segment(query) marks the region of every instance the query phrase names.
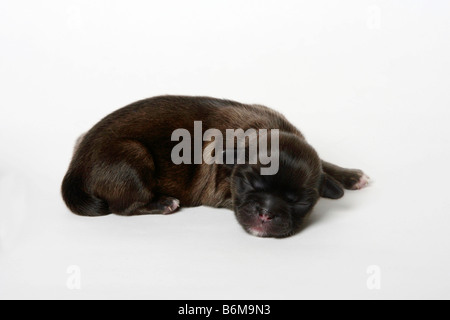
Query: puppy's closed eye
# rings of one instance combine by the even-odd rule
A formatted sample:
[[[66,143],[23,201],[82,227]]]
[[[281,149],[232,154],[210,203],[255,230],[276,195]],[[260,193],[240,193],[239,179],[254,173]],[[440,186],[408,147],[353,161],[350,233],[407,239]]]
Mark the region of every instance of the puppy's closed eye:
[[[286,193],[284,197],[287,202],[292,203],[296,203],[300,202],[301,198],[302,197],[298,195],[293,193]]]
[[[285,198],[286,201],[292,205],[294,205],[300,207],[306,207],[310,206],[310,203],[304,196],[295,194],[293,193],[287,193],[284,198]]]
[[[253,187],[254,191],[258,192],[265,191],[266,187],[266,186],[263,181],[262,181],[258,179],[254,179],[249,182],[252,187]]]

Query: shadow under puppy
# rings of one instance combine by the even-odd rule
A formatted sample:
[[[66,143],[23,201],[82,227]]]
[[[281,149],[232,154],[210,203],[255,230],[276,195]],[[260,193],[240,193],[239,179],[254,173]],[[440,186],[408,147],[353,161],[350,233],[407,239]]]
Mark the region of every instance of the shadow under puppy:
[[[343,197],[344,189],[361,189],[369,183],[368,177],[360,170],[345,169],[321,160],[316,152],[306,141],[302,134],[279,113],[266,107],[204,97],[161,96],[136,102],[109,115],[97,124],[78,141],[73,158],[62,185],[62,195],[69,209],[80,216],[101,216],[113,213],[126,216],[150,214],[170,214],[180,207],[193,207],[203,205],[234,210],[238,221],[247,232],[255,236],[280,238],[290,236],[298,231],[307,215],[321,197],[336,199]],[[246,164],[175,164],[172,160],[172,150],[180,142],[172,140],[172,132],[183,127],[194,137],[194,121],[202,121],[202,134],[208,129],[213,128],[225,133],[227,129],[279,129],[279,171],[273,175],[261,175],[262,163]],[[210,142],[203,142],[202,149],[206,148]]]

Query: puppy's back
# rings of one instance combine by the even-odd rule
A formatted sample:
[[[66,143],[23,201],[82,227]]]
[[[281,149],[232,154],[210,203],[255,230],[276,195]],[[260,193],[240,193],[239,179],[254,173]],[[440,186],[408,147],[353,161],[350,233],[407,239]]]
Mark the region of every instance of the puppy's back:
[[[151,184],[151,192],[173,195],[180,199],[185,206],[201,205],[204,191],[204,171],[200,170],[202,165],[175,165],[171,159],[171,151],[178,142],[171,141],[172,132],[180,128],[187,129],[193,137],[194,121],[202,121],[203,129],[216,128],[223,132],[227,129],[246,129],[250,128],[263,129],[278,129],[301,135],[282,115],[266,107],[242,104],[234,101],[202,97],[162,96],[139,101],[116,111],[106,117],[93,127],[82,139],[76,149],[71,163],[62,185],[62,195],[68,207],[77,214],[92,216],[109,214],[111,210],[111,199],[105,199],[115,192],[114,186],[99,188],[99,182],[109,178],[98,175],[115,174],[110,170],[104,170],[103,164],[112,164],[128,168],[121,175],[140,179],[152,171],[154,180]],[[124,145],[133,145],[133,148],[123,148]],[[223,173],[214,175],[223,179]],[[116,175],[109,180],[118,180]],[[144,181],[139,181],[139,183],[151,183]],[[140,157],[138,162],[136,156]],[[103,194],[99,189],[104,190]]]

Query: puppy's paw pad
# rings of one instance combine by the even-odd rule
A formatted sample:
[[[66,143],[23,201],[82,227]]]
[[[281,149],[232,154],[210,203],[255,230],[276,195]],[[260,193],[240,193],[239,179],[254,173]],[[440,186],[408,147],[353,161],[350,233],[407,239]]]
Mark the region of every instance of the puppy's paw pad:
[[[161,204],[164,206],[163,210],[163,214],[165,215],[170,214],[176,211],[180,206],[180,202],[178,199],[172,198],[168,198],[161,202]]]
[[[352,190],[360,190],[366,187],[370,184],[370,177],[364,173],[362,172],[360,177],[358,181],[353,185]]]

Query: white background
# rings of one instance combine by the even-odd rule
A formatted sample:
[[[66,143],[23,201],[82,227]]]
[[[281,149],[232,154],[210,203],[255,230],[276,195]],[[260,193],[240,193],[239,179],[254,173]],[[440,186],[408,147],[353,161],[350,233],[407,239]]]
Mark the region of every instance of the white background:
[[[342,1],[67,1],[0,1],[0,298],[22,298],[283,299],[341,298],[345,299],[450,298],[449,134],[450,92],[450,1],[373,1],[364,0]],[[371,187],[359,192],[348,192],[340,201],[320,200],[307,227],[301,234],[286,240],[260,239],[245,234],[230,211],[207,208],[185,209],[172,216],[82,218],[68,213],[58,191],[68,165],[75,139],[107,114],[135,100],[162,94],[205,95],[267,105],[282,112],[302,131],[325,159],[343,166],[362,168],[375,180]],[[381,268],[381,290],[367,289],[367,267],[375,265]],[[81,269],[81,290],[69,290],[67,269],[74,265]]]

